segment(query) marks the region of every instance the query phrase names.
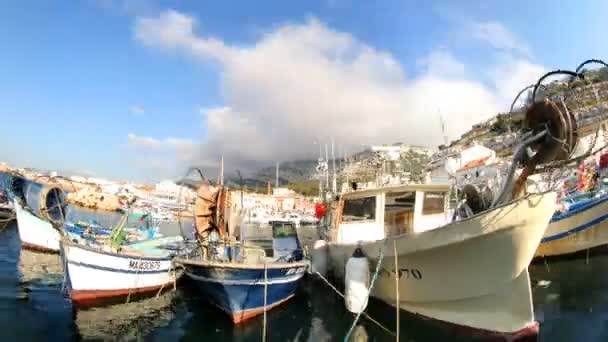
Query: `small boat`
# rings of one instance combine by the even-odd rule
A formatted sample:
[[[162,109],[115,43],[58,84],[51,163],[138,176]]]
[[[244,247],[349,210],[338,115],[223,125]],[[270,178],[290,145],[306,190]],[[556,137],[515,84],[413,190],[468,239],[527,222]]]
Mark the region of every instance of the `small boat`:
[[[35,251],[47,253],[59,253],[61,233],[51,222],[42,219],[31,211],[24,207],[16,200],[14,204],[15,209],[19,235],[22,247],[28,249]]]
[[[3,189],[0,189],[0,230],[5,228],[8,224],[15,219],[15,214],[14,207]]]
[[[172,260],[181,248],[177,247],[184,241],[181,237],[167,237],[134,242],[124,241],[127,236],[120,224],[112,230],[112,235],[107,239],[102,239],[98,236],[79,238],[77,234],[68,234],[61,241],[61,255],[69,293],[72,302],[78,306],[90,306],[108,300],[160,292],[164,289],[172,288],[181,274],[173,266]]]
[[[60,248],[59,243],[61,235],[61,229],[65,215],[65,211],[66,205],[64,199],[64,193],[60,187],[48,184],[39,183],[20,177],[13,177],[10,182],[9,188],[13,195],[13,205],[15,210],[19,235],[22,247],[40,252],[53,253],[58,253]]]
[[[584,251],[596,247],[608,244],[608,192],[606,188],[601,188],[596,191],[584,193],[576,193],[563,199],[561,202],[562,210],[555,213],[550,222],[536,254],[537,257],[545,257],[563,255]]]
[[[259,315],[289,300],[295,293],[306,272],[307,264],[304,260],[302,250],[295,226],[292,222],[272,222],[273,245],[271,255],[267,255],[264,249],[258,246],[247,245],[247,241],[231,241],[226,237],[220,240],[220,230],[214,229],[207,235],[199,220],[196,226],[200,236],[208,236],[201,240],[203,254],[194,257],[176,259],[176,263],[183,265],[185,275],[193,281],[210,302],[228,315],[234,323],[240,323]],[[203,202],[203,211],[199,202],[197,213],[214,211],[215,204],[213,199],[219,198],[220,202],[218,213],[223,211],[221,188],[217,190],[202,189],[208,195]],[[212,223],[211,227],[223,227],[221,223],[217,225]]]

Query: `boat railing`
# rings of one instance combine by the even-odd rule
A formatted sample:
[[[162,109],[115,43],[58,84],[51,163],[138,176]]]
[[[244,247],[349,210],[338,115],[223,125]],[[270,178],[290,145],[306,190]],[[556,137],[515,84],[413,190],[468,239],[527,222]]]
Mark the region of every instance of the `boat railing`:
[[[268,248],[257,245],[249,245],[245,242],[241,241],[205,241],[200,243],[203,260],[210,261],[227,262],[240,264],[268,262],[270,258],[280,261],[281,257],[277,258],[276,252],[283,252],[302,253],[302,257],[307,251],[301,247],[295,248],[280,248],[275,246]],[[267,252],[268,249],[272,249],[273,255],[269,256]],[[195,257],[200,257],[200,254]]]

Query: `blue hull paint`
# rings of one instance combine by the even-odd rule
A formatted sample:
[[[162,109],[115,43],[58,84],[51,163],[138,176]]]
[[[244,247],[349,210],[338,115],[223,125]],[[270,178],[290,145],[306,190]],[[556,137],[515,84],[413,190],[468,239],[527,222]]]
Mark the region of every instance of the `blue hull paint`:
[[[550,224],[562,220],[591,209],[607,201],[608,199],[608,195],[604,195],[600,197],[592,199],[586,199],[574,204],[565,212],[556,214],[551,218]],[[572,228],[567,231],[550,236],[544,237],[541,241],[541,243],[545,243],[561,239],[594,227],[596,225],[608,219],[608,214],[604,214],[588,222]]]
[[[264,269],[254,268],[231,268],[214,265],[199,265],[187,264],[186,269],[186,275],[194,281],[207,300],[231,316],[236,323],[244,319],[239,316],[246,311],[258,311],[262,314],[264,307]],[[267,269],[267,292],[266,309],[287,299],[294,295],[300,283],[303,279],[305,268],[302,264],[295,264],[294,266],[277,269]]]

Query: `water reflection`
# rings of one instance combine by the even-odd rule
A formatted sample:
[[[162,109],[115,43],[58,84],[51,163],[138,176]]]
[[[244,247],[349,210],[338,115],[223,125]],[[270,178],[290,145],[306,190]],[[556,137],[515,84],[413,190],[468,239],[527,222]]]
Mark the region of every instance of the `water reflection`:
[[[175,318],[175,313],[172,308],[176,292],[168,292],[158,297],[154,297],[141,300],[134,302],[74,311],[74,320],[79,337],[88,340],[141,340],[150,334],[157,328],[161,326],[166,325]]]
[[[562,258],[558,260],[539,261],[530,266],[530,270],[533,286],[533,293],[536,317],[541,323],[541,336],[543,341],[604,341],[608,340],[608,294],[608,258],[603,251],[596,249],[588,259],[583,255],[577,258]]]

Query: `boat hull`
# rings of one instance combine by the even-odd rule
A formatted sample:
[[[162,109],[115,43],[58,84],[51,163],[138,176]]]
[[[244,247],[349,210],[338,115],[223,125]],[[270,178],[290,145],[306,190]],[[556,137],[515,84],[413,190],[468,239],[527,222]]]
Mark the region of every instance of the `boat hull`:
[[[409,312],[460,327],[460,330],[506,337],[518,336],[536,331],[527,267],[534,255],[553,212],[556,194],[530,196],[462,221],[455,222],[440,228],[415,234],[408,234],[390,238],[386,241],[364,242],[360,246],[372,265],[369,271],[373,272],[383,249],[384,257],[379,274],[371,295],[392,306],[397,306]],[[344,266],[357,244],[344,244],[328,243],[331,271],[337,279],[344,280]],[[396,300],[397,294],[395,282],[398,276],[399,301]],[[394,250],[397,254],[397,271]]]
[[[306,264],[302,262],[280,265],[268,265],[266,283],[265,281],[263,265],[255,265],[251,266],[235,264],[225,265],[217,263],[207,263],[198,261],[178,260],[178,262],[184,265],[186,276],[193,280],[209,302],[229,315],[234,323],[240,323],[259,315],[285,302],[293,297],[305,273]],[[264,297],[265,285],[267,290],[266,306],[264,304]]]
[[[128,255],[102,251],[63,240],[61,244],[62,263],[67,276],[70,298],[75,305],[89,306],[108,300],[137,295],[141,295],[165,289],[171,288],[179,275],[174,271],[171,258],[167,257],[163,258]]]
[[[18,228],[19,236],[21,241],[22,247],[39,252],[52,253],[59,253],[60,247],[60,232],[49,222],[41,219],[25,209],[16,201],[14,201],[14,205]]]
[[[603,245],[608,244],[608,194],[604,196],[578,208],[562,214],[555,215],[550,223],[538,249],[535,256],[542,257],[564,255],[586,250]]]

